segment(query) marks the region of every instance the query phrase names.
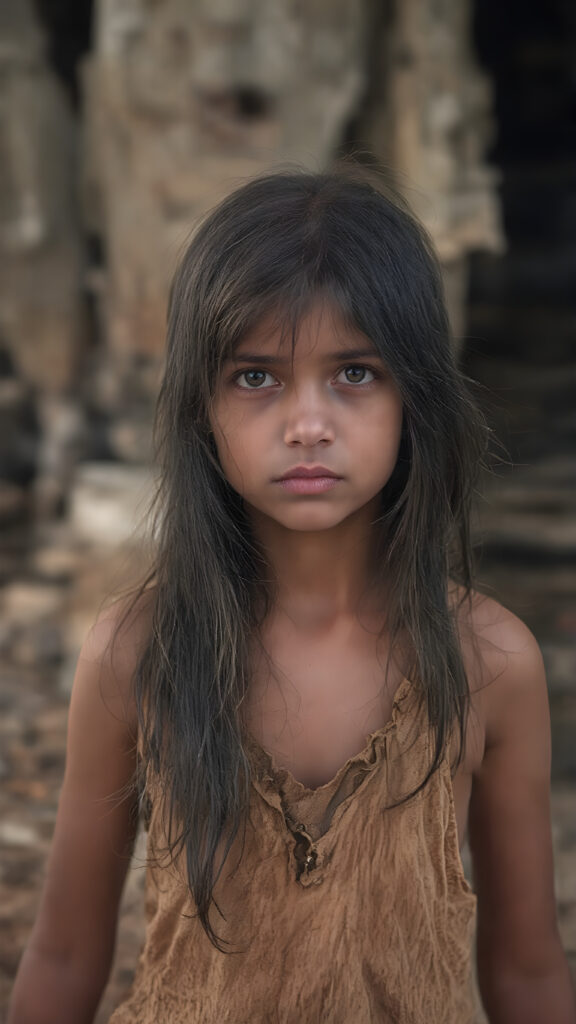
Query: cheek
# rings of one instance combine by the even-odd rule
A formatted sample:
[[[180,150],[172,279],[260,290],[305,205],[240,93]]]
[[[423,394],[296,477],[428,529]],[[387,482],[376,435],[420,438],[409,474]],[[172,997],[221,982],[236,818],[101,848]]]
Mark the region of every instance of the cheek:
[[[219,409],[213,411],[209,418],[215,450],[220,465],[226,476],[228,476],[228,471],[231,460],[231,454],[229,440],[234,434],[230,427],[229,417],[224,410]]]
[[[394,421],[392,433],[393,439],[393,446],[397,457],[400,447],[403,433],[404,419],[401,407]]]
[[[370,448],[376,457],[378,452],[382,460],[388,462],[392,459],[395,465],[401,442],[403,422],[403,412],[401,403],[397,401],[391,401],[384,410],[379,410],[368,427],[368,421],[366,426],[369,431]]]
[[[214,439],[219,462],[225,477],[234,489],[242,493],[249,479],[251,467],[258,463],[258,452],[252,439],[244,424],[243,428],[237,417],[228,415],[224,415],[214,418],[212,425]]]
[[[238,436],[238,424],[234,412],[226,401],[221,399],[215,403],[209,418],[219,459],[222,464],[229,460],[231,447],[234,443],[234,439]]]
[[[214,428],[214,437],[218,458],[221,466],[227,476],[237,460],[237,453],[233,433],[223,429],[221,424],[216,424]]]

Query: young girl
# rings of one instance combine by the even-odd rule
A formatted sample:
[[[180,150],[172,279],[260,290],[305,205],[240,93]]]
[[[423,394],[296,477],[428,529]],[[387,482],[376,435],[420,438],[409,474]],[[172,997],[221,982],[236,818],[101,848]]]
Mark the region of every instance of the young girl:
[[[401,203],[386,197],[366,179],[304,173],[264,177],[236,191],[200,226],[182,262],[171,295],[167,364],[158,417],[162,469],[155,568],[130,605],[117,605],[100,618],[82,650],[71,704],[66,775],[42,906],[15,985],[10,1024],[83,1024],[92,1020],[110,968],[120,896],[141,803],[148,816],[147,933],[132,992],[112,1016],[112,1024],[318,1024],[467,1024],[475,1019],[471,982],[476,897],[478,978],[486,1013],[493,1024],[575,1024],[570,978],[555,924],[549,813],[549,731],[546,688],[540,655],[531,634],[511,613],[471,590],[467,508],[485,439],[453,360],[438,271],[425,236]],[[463,875],[459,849],[468,831],[474,864],[475,896]]]

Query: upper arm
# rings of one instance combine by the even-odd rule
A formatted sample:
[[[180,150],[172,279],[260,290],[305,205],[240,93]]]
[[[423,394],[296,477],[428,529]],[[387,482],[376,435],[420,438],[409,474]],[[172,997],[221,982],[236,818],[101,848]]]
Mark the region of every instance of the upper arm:
[[[495,632],[500,665],[494,679],[484,687],[480,697],[484,710],[486,741],[484,757],[473,781],[470,809],[469,832],[478,902],[478,946],[479,966],[497,964],[500,971],[545,972],[557,962],[560,951],[556,925],[549,796],[550,782],[550,728],[546,680],[540,651],[530,631],[510,613],[504,613]]]
[[[137,824],[136,794],[133,786],[136,764],[136,723],[131,690],[132,676],[136,661],[136,646],[125,632],[115,646],[111,643],[115,628],[114,619],[106,618],[96,624],[81,650],[73,687],[69,716],[65,775],[61,793],[53,842],[40,909],[30,944],[35,953],[63,961],[72,959],[93,972],[106,974],[112,956],[118,906]]]

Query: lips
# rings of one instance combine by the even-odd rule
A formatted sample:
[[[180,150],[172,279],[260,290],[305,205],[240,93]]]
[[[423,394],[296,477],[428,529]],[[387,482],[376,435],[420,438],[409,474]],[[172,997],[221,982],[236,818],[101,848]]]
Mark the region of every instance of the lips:
[[[304,466],[295,467],[289,470],[279,478],[281,481],[300,478],[304,479],[325,478],[340,479],[337,474],[322,466]]]
[[[304,465],[291,468],[277,481],[284,490],[293,495],[308,496],[314,496],[334,489],[342,478],[324,466],[308,466]]]

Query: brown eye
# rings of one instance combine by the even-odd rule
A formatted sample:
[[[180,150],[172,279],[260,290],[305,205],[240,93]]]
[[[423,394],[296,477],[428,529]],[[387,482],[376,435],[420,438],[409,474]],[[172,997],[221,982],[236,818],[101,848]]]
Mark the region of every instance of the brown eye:
[[[276,383],[275,377],[263,370],[254,369],[244,371],[238,376],[237,381],[238,386],[245,389],[259,389],[265,384],[269,386]]]
[[[374,373],[368,367],[357,365],[352,365],[344,368],[341,372],[346,383],[355,384],[368,383],[375,379]]]

